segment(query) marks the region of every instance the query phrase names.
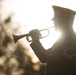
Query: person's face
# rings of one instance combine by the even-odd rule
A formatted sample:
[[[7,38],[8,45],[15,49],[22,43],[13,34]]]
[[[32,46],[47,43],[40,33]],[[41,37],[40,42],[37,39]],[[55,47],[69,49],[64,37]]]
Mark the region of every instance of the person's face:
[[[55,22],[54,23],[56,30],[59,30],[60,28],[60,18],[56,16],[53,16],[55,17],[51,20]]]

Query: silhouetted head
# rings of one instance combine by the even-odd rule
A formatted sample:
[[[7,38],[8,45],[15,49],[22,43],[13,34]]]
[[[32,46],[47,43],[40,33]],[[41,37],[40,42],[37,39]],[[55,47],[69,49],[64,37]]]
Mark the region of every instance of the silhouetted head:
[[[54,11],[54,16],[52,20],[54,21],[54,24],[57,30],[63,30],[63,31],[67,29],[68,28],[72,28],[74,19],[76,12],[67,8],[65,8],[57,6],[52,6]]]

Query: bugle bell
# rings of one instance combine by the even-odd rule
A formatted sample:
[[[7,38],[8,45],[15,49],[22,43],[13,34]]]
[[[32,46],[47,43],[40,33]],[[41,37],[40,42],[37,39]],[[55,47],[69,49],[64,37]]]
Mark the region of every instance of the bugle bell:
[[[16,35],[12,34],[13,36],[14,41],[15,43],[20,39],[26,36],[29,37],[31,35],[27,34],[21,35]]]
[[[28,42],[29,42],[33,41],[28,38],[31,37],[30,33],[27,34],[20,35],[16,35],[12,34],[13,36],[13,38],[15,43],[20,39],[24,37],[26,37]],[[38,39],[44,38],[48,36],[50,32],[49,31],[49,29],[54,27],[55,26],[51,27],[45,29],[39,30],[40,32],[45,31],[49,32],[48,33],[46,36],[43,36]]]

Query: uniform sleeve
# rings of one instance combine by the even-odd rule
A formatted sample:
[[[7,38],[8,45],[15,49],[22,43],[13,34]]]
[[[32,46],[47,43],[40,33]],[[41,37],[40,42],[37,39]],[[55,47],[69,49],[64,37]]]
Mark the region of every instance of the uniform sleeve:
[[[37,40],[33,42],[30,44],[30,45],[34,52],[42,63],[47,63],[48,59],[49,59],[49,55],[50,55],[49,51],[45,49],[44,48],[40,42],[41,41]]]

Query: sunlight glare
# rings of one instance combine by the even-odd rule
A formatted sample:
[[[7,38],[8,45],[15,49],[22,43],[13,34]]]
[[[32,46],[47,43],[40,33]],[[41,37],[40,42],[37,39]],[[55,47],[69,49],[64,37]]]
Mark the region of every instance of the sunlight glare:
[[[44,38],[40,40],[44,48],[47,49],[53,46],[53,45],[57,40],[60,36],[60,32],[55,31],[55,28],[53,28],[48,31],[50,31],[50,35],[49,33],[48,37]]]
[[[73,1],[72,5],[73,3],[74,5],[70,6],[71,5],[67,5],[67,3],[71,4],[71,0],[70,2],[69,0],[69,2],[64,0],[65,1],[61,0],[56,0],[58,1],[54,0],[53,1],[47,0],[37,0],[39,1],[35,0],[30,1],[32,0],[16,0],[14,7],[15,16],[14,19],[18,20],[18,21],[21,25],[21,27],[23,26],[22,32],[23,30],[23,33],[28,32],[26,30],[27,28],[28,26],[28,30],[37,29],[41,29],[39,30],[44,29],[45,29],[45,28],[53,26],[53,24],[51,20],[53,16],[53,14],[52,5],[56,5],[61,6],[73,9],[75,9],[74,4],[75,6],[75,4]],[[56,29],[52,29],[51,31],[50,29],[50,36],[45,38],[46,39],[43,38],[44,41],[43,41],[44,46],[47,47],[47,45],[51,44],[49,45],[52,46],[53,44],[58,38],[60,34],[59,34],[54,30]],[[50,42],[49,44],[44,43],[45,42],[47,41],[51,41]],[[46,35],[45,31],[43,34]],[[75,27],[74,25],[74,29],[75,31]],[[24,27],[23,25],[24,25],[25,25]],[[26,24],[27,26],[26,28]],[[65,3],[65,6],[64,5]]]
[[[70,8],[76,11],[75,4],[76,6],[76,1],[74,0],[6,0],[5,3],[6,1],[6,6],[3,7],[6,8],[2,10],[3,15],[2,19],[3,17],[3,20],[5,15],[7,17],[9,13],[10,15],[10,11],[14,13],[14,16],[12,18],[13,23],[15,20],[15,23],[17,22],[19,24],[19,28],[17,33],[19,34],[23,34],[30,33],[27,31],[31,31],[33,29],[40,29],[38,30],[49,28],[47,27],[52,27],[53,25],[52,21],[51,20],[54,14],[53,13],[52,5],[56,5],[64,7]],[[52,46],[56,41],[59,37],[60,35],[60,33],[55,31],[55,28],[51,28],[53,29],[49,29],[50,33],[48,37],[40,39],[41,42],[43,46],[47,49],[51,47],[52,47]],[[74,27],[75,33],[76,31],[76,25],[75,27],[76,23],[76,19],[75,18],[73,29]],[[28,48],[28,45],[25,46],[26,42],[23,38],[23,41],[21,40],[25,47],[27,46]],[[43,36],[47,35],[47,32],[46,34],[44,30],[43,32]],[[16,24],[13,24],[14,29],[16,26],[17,28],[17,24]],[[38,60],[35,58],[36,61],[33,60],[33,62],[35,62]],[[0,63],[4,63],[2,62],[0,62]],[[33,57],[34,59],[34,56]]]

